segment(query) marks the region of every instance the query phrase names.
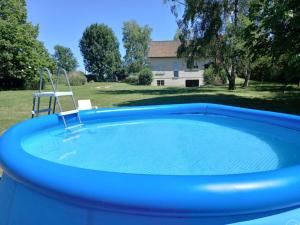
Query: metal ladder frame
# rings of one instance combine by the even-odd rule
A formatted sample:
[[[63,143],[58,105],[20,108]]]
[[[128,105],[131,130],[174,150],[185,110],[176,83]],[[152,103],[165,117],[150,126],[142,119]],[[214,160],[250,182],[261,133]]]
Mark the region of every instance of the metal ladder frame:
[[[40,71],[40,80],[39,84],[40,84],[38,92],[34,94],[33,101],[32,114],[32,118],[35,116],[39,116],[40,111],[41,112],[48,112],[48,116],[50,113],[52,109],[52,113],[55,113],[56,103],[58,105],[60,112],[59,114],[62,118],[65,128],[68,129],[79,126],[83,125],[80,117],[78,107],[76,103],[66,70],[60,67],[57,71],[57,78],[55,84],[53,81],[52,75],[49,69],[47,68],[42,68]],[[62,96],[71,96],[73,104],[73,106],[75,110],[67,111],[63,111],[59,98]],[[57,85],[58,87],[59,78],[61,71],[63,72],[69,91],[67,92],[60,92],[59,93]],[[43,81],[44,73],[45,71],[48,75],[51,85],[53,92],[44,92],[42,91],[43,87]],[[79,123],[80,124],[73,126],[69,127],[65,118],[66,115],[75,114]],[[49,103],[48,108],[40,110],[40,98],[42,97],[49,97]],[[52,104],[52,99],[54,96],[54,102],[53,109],[51,108]],[[36,98],[38,99],[37,107],[37,111],[35,108],[36,108]]]
[[[59,68],[57,71],[57,79],[54,87],[53,81],[50,83],[52,84],[55,91],[56,93],[57,91],[57,86],[59,79],[59,75],[62,70],[70,92],[72,92],[72,94],[71,96],[74,108],[77,109],[76,115],[78,120],[79,124],[83,124],[82,123],[79,113],[78,107],[75,100],[72,89],[70,85],[70,84],[66,70],[62,68]],[[55,97],[55,99],[57,102],[60,112],[60,113],[64,113],[63,112],[59,98],[59,96]],[[65,127],[66,128],[68,128],[66,120],[64,116],[64,115],[61,114]],[[52,81],[52,78],[51,79]]]
[[[54,96],[49,96],[49,104],[48,109],[44,109],[40,110],[40,105],[41,97],[42,96],[38,95],[42,93],[43,85],[43,75],[45,71],[46,71],[50,80],[53,91],[54,90],[53,88],[54,86],[51,73],[49,69],[47,68],[42,68],[40,71],[40,76],[39,89],[38,93],[35,93],[33,99],[32,114],[32,118],[39,115],[40,112],[48,112],[48,115],[50,115],[52,102],[52,97]],[[52,113],[55,113],[56,99],[54,99],[54,104],[53,108]],[[36,103],[36,97],[38,101],[37,110],[35,109]]]

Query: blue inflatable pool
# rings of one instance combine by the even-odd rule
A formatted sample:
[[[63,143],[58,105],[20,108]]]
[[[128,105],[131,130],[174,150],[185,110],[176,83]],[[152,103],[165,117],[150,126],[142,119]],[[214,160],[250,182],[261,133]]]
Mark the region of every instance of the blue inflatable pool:
[[[46,116],[25,121],[9,129],[0,139],[0,162],[5,172],[0,182],[0,225],[58,225],[158,225],[238,224],[243,225],[267,224],[294,225],[300,224],[300,117],[291,115],[211,104],[184,104],[174,105],[101,109],[80,112],[84,127],[66,131],[59,115]],[[76,120],[69,116],[69,124]]]

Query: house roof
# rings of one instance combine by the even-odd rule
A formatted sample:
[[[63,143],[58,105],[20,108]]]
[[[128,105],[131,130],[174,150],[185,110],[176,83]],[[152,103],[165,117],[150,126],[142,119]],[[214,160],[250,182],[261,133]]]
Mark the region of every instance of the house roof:
[[[151,41],[149,44],[149,48],[148,57],[150,58],[154,58],[171,57],[177,57],[177,50],[180,45],[180,41]]]

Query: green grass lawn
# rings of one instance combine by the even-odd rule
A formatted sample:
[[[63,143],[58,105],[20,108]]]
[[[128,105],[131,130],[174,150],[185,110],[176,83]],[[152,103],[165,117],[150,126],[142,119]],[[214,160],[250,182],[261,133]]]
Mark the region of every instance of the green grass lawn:
[[[234,91],[228,91],[226,86],[191,88],[159,87],[130,85],[122,83],[90,83],[84,86],[73,87],[74,93],[77,99],[91,99],[93,105],[100,107],[115,107],[139,105],[166,104],[204,102],[217,103],[251,108],[268,110],[296,114],[300,114],[300,88],[293,86],[286,88],[279,84],[260,84],[252,82],[252,86],[245,90],[239,87]],[[4,132],[7,128],[20,121],[31,118],[32,96],[33,90],[22,90],[18,91],[0,91],[0,134]],[[49,99],[44,99],[46,104]],[[67,99],[62,100],[67,104]]]

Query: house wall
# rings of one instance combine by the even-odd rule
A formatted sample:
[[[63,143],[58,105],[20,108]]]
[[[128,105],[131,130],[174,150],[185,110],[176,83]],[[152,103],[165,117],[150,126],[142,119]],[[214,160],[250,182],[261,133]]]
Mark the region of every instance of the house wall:
[[[156,86],[157,84],[157,80],[164,80],[164,85],[167,86],[185,86],[186,82],[186,80],[199,80],[199,85],[203,85],[204,84],[203,80],[204,64],[208,63],[208,60],[204,61],[199,60],[194,63],[198,65],[198,68],[190,69],[187,68],[186,61],[185,59],[171,58],[149,58],[149,64],[152,71],[153,71],[154,77],[152,84]],[[179,75],[178,78],[174,77],[174,73],[175,69],[179,71]]]

